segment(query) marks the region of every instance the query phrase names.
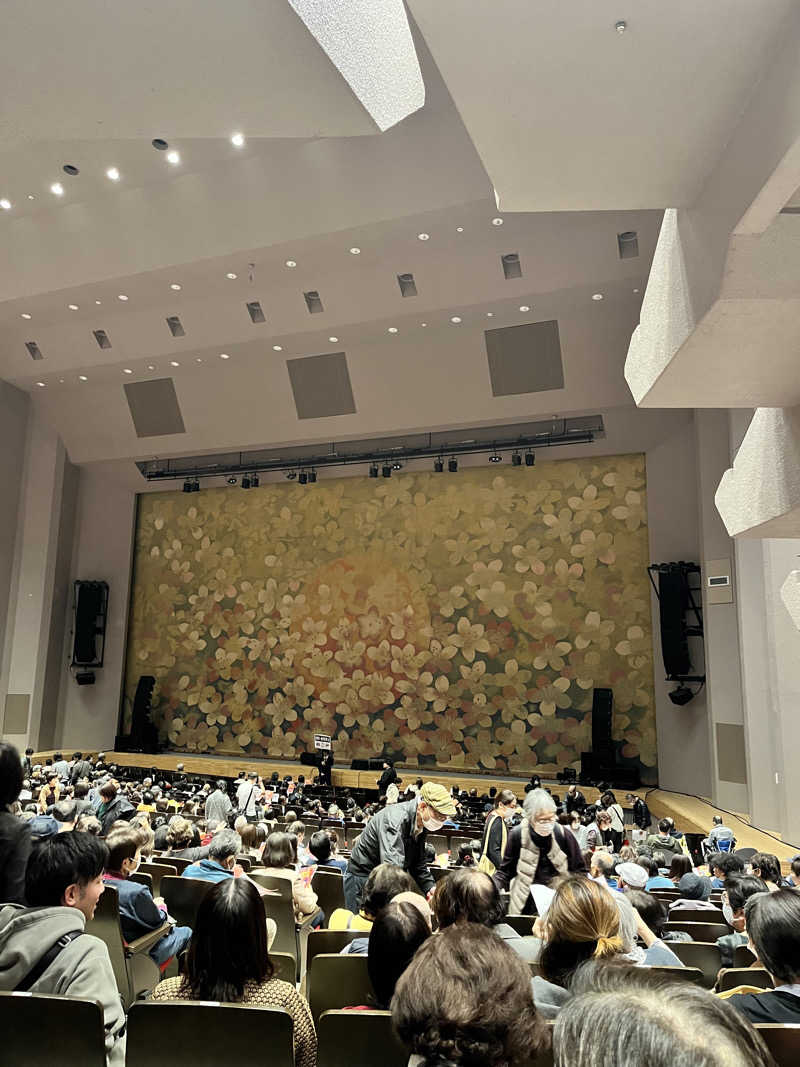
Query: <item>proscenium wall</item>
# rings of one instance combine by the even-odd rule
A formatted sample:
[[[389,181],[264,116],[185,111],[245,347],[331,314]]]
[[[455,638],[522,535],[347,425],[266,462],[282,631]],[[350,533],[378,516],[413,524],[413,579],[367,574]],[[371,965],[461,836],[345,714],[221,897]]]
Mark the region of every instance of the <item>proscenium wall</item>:
[[[125,693],[131,698],[140,674],[156,675],[155,718],[167,742],[180,749],[291,757],[312,746],[314,732],[332,733],[337,759],[386,753],[413,764],[552,774],[579,761],[580,752],[590,747],[591,688],[610,685],[615,694],[615,734],[622,759],[639,768],[645,781],[655,781],[656,759],[644,456],[636,454],[558,461],[503,471],[473,468],[457,475],[395,474],[390,480],[328,479],[307,487],[270,484],[258,490],[216,489],[190,495],[177,492],[146,494],[140,500]]]

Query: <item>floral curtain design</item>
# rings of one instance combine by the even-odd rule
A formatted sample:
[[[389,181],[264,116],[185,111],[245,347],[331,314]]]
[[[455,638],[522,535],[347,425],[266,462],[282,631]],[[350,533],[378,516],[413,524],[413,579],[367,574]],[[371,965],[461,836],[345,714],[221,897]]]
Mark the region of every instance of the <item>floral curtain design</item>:
[[[175,491],[140,496],[126,686],[131,699],[140,674],[155,674],[154,719],[170,746],[185,751],[291,758],[312,747],[314,733],[331,733],[337,761],[386,753],[409,764],[498,772],[551,774],[579,763],[581,752],[590,748],[592,687],[611,686],[615,700],[613,733],[622,762],[639,767],[645,782],[655,781],[656,760],[644,457],[637,454],[506,469],[467,469],[457,474],[395,473],[391,479],[341,478],[306,486],[269,484],[251,491],[221,488],[190,495]]]

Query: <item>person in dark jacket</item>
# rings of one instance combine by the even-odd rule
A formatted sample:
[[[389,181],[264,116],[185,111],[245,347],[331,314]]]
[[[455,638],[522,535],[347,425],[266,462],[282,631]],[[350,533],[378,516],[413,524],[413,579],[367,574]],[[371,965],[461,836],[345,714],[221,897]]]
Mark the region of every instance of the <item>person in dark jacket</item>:
[[[486,858],[495,870],[500,866],[508,842],[509,824],[516,810],[517,802],[514,794],[511,790],[505,789],[494,797],[494,809],[487,818],[484,828],[481,847],[481,860]],[[480,867],[488,873],[495,872],[482,862]]]
[[[391,784],[395,784],[399,782],[399,778],[390,760],[384,760],[383,767],[383,772],[381,776],[377,781],[377,784],[380,796],[384,796],[388,788]]]
[[[84,758],[81,752],[78,751],[73,754],[73,761],[70,773],[70,781],[74,786],[80,779],[87,778],[92,774],[93,767],[90,761]]]
[[[25,904],[25,875],[32,839],[29,825],[11,813],[10,806],[16,802],[22,789],[23,769],[18,750],[11,744],[0,742],[0,903]]]
[[[387,806],[371,818],[353,847],[344,876],[343,886],[346,908],[356,915],[359,911],[364,885],[372,869],[383,863],[393,864],[402,868],[412,875],[424,893],[429,893],[435,885],[425,854],[426,832],[435,832],[441,829],[446,818],[455,814],[455,805],[449,791],[438,783],[426,782],[414,800]]]
[[[318,785],[332,786],[332,771],[334,763],[333,754],[329,751],[325,751],[320,755]]]
[[[103,785],[99,791],[101,803],[97,811],[97,816],[101,823],[103,835],[107,835],[114,822],[118,820],[130,821],[135,813],[135,808],[123,794],[119,793],[117,784],[112,780]]]
[[[555,803],[549,793],[541,789],[528,792],[523,807],[525,817],[519,826],[512,829],[503,861],[494,875],[496,883],[501,891],[510,888],[509,914],[532,914],[534,909],[530,893],[532,884],[548,884],[559,875],[569,873],[586,873],[586,868],[577,841],[572,833],[557,824]]]
[[[564,799],[566,812],[570,814],[574,811],[581,812],[587,807],[587,800],[574,783],[569,786]]]
[[[789,1023],[800,1024],[800,895],[796,890],[783,888],[774,892],[760,893],[750,897],[745,904],[745,923],[751,946],[760,962],[771,976],[775,989],[760,993],[744,993],[730,996],[729,1001],[731,1005],[753,1023]]]

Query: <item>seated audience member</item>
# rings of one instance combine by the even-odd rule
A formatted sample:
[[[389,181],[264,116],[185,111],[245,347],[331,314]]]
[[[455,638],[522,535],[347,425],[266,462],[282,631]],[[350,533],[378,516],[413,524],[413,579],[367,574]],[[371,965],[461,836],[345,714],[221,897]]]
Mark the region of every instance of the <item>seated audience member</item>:
[[[94,836],[102,836],[102,827],[100,822],[95,815],[88,813],[78,816],[75,825],[75,831],[88,833]]]
[[[711,879],[690,872],[682,876],[676,885],[682,896],[669,904],[670,911],[681,908],[688,908],[704,910],[715,910],[718,906],[708,900],[712,891]]]
[[[555,1067],[684,1067],[774,1067],[774,1062],[756,1031],[724,1003],[697,985],[627,967],[609,966],[602,963],[586,963],[578,972],[573,983],[574,996],[562,1009],[554,1025],[553,1040]]]
[[[670,822],[663,818],[658,824],[658,834],[649,834],[646,840],[646,846],[649,851],[653,852],[657,850],[663,852],[671,860],[673,854],[682,852],[681,844],[678,839],[672,836],[670,832],[671,826]]]
[[[93,918],[97,902],[104,889],[102,875],[108,853],[105,845],[94,836],[70,831],[33,844],[26,872],[25,895],[28,908],[13,903],[0,907],[0,990],[63,995],[100,1003],[104,1016],[106,1053],[109,1067],[123,1067],[125,1056],[125,1018],[107,948],[103,941],[86,931],[86,923]]]
[[[321,864],[338,868],[343,873],[346,867],[346,861],[333,856],[333,848],[331,839],[328,832],[324,830],[319,830],[312,834],[309,844],[308,855],[303,867]]]
[[[171,818],[166,835],[166,847],[165,855],[188,860],[193,863],[207,858],[209,854],[208,846],[194,846],[196,829],[195,825],[184,817],[179,815]]]
[[[70,772],[70,780],[73,785],[77,784],[81,779],[88,779],[91,775],[93,771],[93,767],[91,761],[83,757],[82,752],[74,752],[73,761]]]
[[[242,841],[242,855],[251,859],[260,863],[267,836],[265,828],[260,824],[248,824],[241,829],[240,834]]]
[[[219,884],[205,896],[199,907],[187,958],[185,975],[161,981],[152,994],[152,1000],[193,1000],[248,1004],[284,1009],[293,1017],[295,1062],[300,1067],[315,1067],[317,1044],[314,1026],[307,1003],[292,984],[273,978],[274,968],[269,956],[267,928],[261,897],[252,882],[243,878],[227,880]]]
[[[411,900],[396,900],[388,904],[374,922],[368,939],[367,966],[375,995],[375,1007],[385,1010],[389,1008],[397,982],[412,960],[417,950],[431,935],[431,927],[424,914]],[[424,897],[417,898],[424,903]]]
[[[390,864],[379,864],[370,873],[364,886],[361,910],[356,914],[342,908],[335,910],[328,920],[328,928],[335,930],[357,930],[369,933],[376,918],[384,907],[401,892],[416,891],[416,884],[411,876],[400,867]]]
[[[618,856],[619,862],[636,862],[638,858],[638,854],[635,848],[631,845],[623,845],[618,852]]]
[[[38,802],[39,811],[43,814],[59,800],[61,795],[61,786],[58,774],[52,772],[48,774],[46,782],[39,791]]]
[[[633,862],[617,863],[617,886],[621,891],[636,890],[644,890],[648,879],[648,873],[643,866]]]
[[[303,822],[295,818],[289,820],[285,831],[295,836],[297,840],[297,854],[298,862],[303,866],[308,856],[308,849],[306,841],[306,828]]]
[[[530,996],[529,966],[487,928],[469,923],[453,926],[425,940],[398,981],[391,1004],[394,1028],[413,1056],[409,1062],[419,1067],[478,1065],[482,1067],[524,1067],[549,1045],[549,1035]]]
[[[101,803],[97,811],[97,816],[101,823],[104,835],[108,833],[113,823],[121,819],[127,821],[135,814],[135,808],[123,793],[119,791],[117,783],[112,780],[103,785],[99,791]]]
[[[208,848],[208,856],[188,866],[183,872],[183,877],[199,878],[204,880],[217,882],[226,880],[234,876],[235,859],[241,849],[241,836],[233,830],[223,828],[212,840]]]
[[[744,861],[741,857],[734,854],[718,853],[708,858],[708,866],[712,876],[712,888],[724,888],[725,882],[728,875],[746,873],[746,866]]]
[[[647,891],[637,890],[627,890],[626,898],[647,927],[652,931],[656,938],[662,941],[692,941],[692,936],[688,932],[675,930],[665,931],[663,928],[668,919],[668,912],[667,905],[657,897]]]
[[[794,858],[791,862],[791,872],[788,877],[787,880],[790,886],[794,886],[795,888],[800,887],[800,858]]]
[[[780,889],[770,893],[760,893],[750,897],[745,904],[745,919],[749,942],[759,961],[771,976],[775,988],[768,991],[730,995],[729,1003],[753,1023],[789,1023],[800,1024],[800,895],[794,889]]]
[[[672,856],[670,863],[669,871],[667,876],[672,883],[673,888],[677,887],[680,880],[684,875],[693,872],[693,865],[690,857],[684,854]]]
[[[455,867],[469,867],[476,866],[480,853],[476,856],[473,840],[467,842],[461,842],[458,847],[455,863]]]
[[[295,916],[298,919],[319,913],[318,898],[305,876],[297,872],[296,866],[297,858],[289,833],[271,833],[267,839],[262,856],[263,873],[276,877],[284,878],[291,881]]]
[[[726,881],[722,909],[726,920],[733,929],[733,933],[724,935],[716,940],[720,953],[722,967],[733,967],[734,952],[737,947],[748,944],[749,938],[745,930],[745,904],[750,897],[760,892],[768,892],[768,887],[762,880],[751,875],[731,874]]]
[[[154,899],[146,886],[130,880],[130,876],[138,869],[141,857],[141,834],[137,827],[127,827],[111,832],[106,840],[109,856],[103,881],[117,889],[123,937],[129,943],[162,926],[167,920],[167,908],[161,898]],[[188,944],[192,931],[188,926],[177,926],[169,929],[159,941],[149,950],[149,954],[156,964],[163,966],[174,956],[178,955]]]
[[[595,820],[599,831],[598,848],[605,848],[613,852],[616,843],[612,816],[608,811],[600,810],[597,814]]]
[[[598,810],[596,806],[590,804],[581,814],[581,823],[585,831],[582,837],[583,843],[582,847],[584,851],[592,851],[603,844],[600,828],[597,823]]]
[[[573,835],[557,824],[555,801],[544,789],[534,789],[527,794],[523,807],[524,820],[509,833],[506,853],[494,876],[501,891],[510,888],[510,912],[514,914],[530,914],[533,907],[530,892],[532,884],[548,885],[559,875],[575,872],[586,872],[583,858]]]
[[[659,874],[658,866],[654,859],[645,855],[639,855],[635,861],[637,863],[644,868],[648,876],[645,889],[648,893],[655,889],[671,889],[675,886],[668,877]]]
[[[74,800],[60,800],[52,809],[52,815],[58,824],[58,832],[61,833],[73,830],[77,819],[77,808]]]
[[[523,937],[511,926],[503,921],[505,917],[505,909],[496,884],[486,873],[472,868],[455,870],[438,882],[432,898],[432,910],[440,930],[459,923],[477,923],[490,929],[527,962],[537,962],[541,943],[534,937]]]
[[[616,888],[617,883],[613,873],[615,864],[612,856],[601,847],[591,854],[590,877],[595,881],[609,888]]]
[[[722,851],[721,844],[725,843],[724,851],[733,853],[735,846],[735,835],[731,829],[725,826],[721,815],[714,815],[712,821],[712,828],[707,838],[700,841],[703,857]]]
[[[23,784],[23,768],[17,748],[10,744],[0,741],[0,903],[25,904],[25,871],[32,844],[30,825],[12,814],[10,809],[17,801]]]
[[[589,959],[617,959],[641,965],[682,965],[677,957],[644,925],[624,894],[610,892],[590,879],[575,876],[564,879],[557,887],[546,914],[538,926],[544,938],[539,960],[542,975],[533,977],[533,996],[539,1010],[546,1018],[554,1018],[563,1004],[569,999],[571,979],[579,965]],[[637,935],[644,941],[645,949],[636,944]]]
[[[776,855],[764,853],[755,853],[749,861],[752,874],[765,882],[770,892],[773,892],[788,885],[783,878],[780,871],[780,863]]]
[[[94,814],[94,808],[92,804],[88,799],[89,787],[88,783],[84,781],[80,781],[73,787],[73,799],[76,805],[77,816],[85,814]]]

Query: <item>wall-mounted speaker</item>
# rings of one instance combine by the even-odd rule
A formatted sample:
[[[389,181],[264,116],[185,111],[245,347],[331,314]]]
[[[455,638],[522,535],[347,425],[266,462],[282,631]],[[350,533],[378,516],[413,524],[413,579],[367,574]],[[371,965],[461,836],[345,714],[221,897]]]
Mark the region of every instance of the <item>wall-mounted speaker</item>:
[[[79,581],[74,582],[74,605],[72,666],[83,668],[98,668],[103,666],[109,587],[105,581]]]

